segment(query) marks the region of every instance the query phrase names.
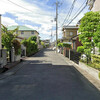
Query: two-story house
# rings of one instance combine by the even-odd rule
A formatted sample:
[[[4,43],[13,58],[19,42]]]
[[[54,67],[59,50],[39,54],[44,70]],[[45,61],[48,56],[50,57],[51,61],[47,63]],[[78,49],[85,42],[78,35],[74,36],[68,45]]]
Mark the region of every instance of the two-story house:
[[[63,30],[62,28],[63,34],[63,42],[69,42],[71,38],[77,35],[78,27],[76,26],[63,26]]]
[[[15,34],[18,34],[18,36],[20,40],[26,38],[27,39],[32,36],[36,36],[37,38],[37,43],[39,43],[39,33],[35,30],[26,26],[10,26],[6,28],[8,28],[8,31],[16,29],[18,27],[18,32],[17,30]]]

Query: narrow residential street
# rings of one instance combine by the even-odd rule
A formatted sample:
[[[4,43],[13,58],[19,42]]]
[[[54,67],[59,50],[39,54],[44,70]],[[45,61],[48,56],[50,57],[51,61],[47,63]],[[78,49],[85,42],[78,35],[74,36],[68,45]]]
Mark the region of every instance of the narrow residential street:
[[[0,81],[0,100],[100,100],[100,92],[85,78],[72,66],[68,65],[62,58],[53,51],[49,49],[45,49],[41,51],[34,56],[27,59],[25,65],[13,75],[1,80]]]

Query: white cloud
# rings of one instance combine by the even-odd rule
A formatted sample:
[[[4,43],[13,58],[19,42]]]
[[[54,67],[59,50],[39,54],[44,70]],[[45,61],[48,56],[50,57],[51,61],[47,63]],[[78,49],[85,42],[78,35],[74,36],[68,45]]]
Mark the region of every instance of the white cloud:
[[[26,26],[28,26],[35,29],[36,31],[37,29],[40,33],[49,35],[51,34],[51,30],[52,26],[55,27],[55,22],[52,23],[51,20],[54,19],[55,15],[55,11],[52,11],[52,10],[54,6],[52,7],[45,4],[50,0],[43,0],[43,2],[37,2],[37,0],[33,0],[33,3],[29,3],[24,1],[25,0],[9,0],[16,3],[17,3],[17,4],[22,6],[27,9],[32,10],[30,11],[26,10],[13,4],[7,0],[0,0],[0,12],[1,14],[5,14],[7,12],[17,17],[15,20],[19,21],[22,22],[28,21],[35,24],[35,25],[38,24],[40,25],[40,27],[36,26],[32,26],[26,23]],[[17,23],[13,20],[15,19],[13,19],[9,17],[2,17],[2,23],[6,25],[17,25]],[[66,13],[64,13],[66,10],[68,12],[69,9],[63,8],[63,10],[65,11],[60,13],[61,17],[59,19],[60,25],[61,25],[66,15]],[[72,24],[76,24],[79,19],[80,21],[80,19],[83,15],[83,13],[75,19]],[[73,0],[65,0],[64,3],[65,5],[69,4],[71,6],[70,4],[72,4]],[[80,3],[81,4],[78,0],[77,2],[77,6],[76,4],[75,8],[79,7]],[[63,33],[62,32],[61,29],[58,30],[59,34]],[[47,9],[49,9],[53,12],[51,12]],[[55,35],[55,30],[53,32]],[[45,7],[45,9],[42,8]]]
[[[15,22],[16,21],[12,19],[7,17],[2,17],[2,24],[4,24],[6,26],[11,25],[9,26],[14,25],[19,25]]]

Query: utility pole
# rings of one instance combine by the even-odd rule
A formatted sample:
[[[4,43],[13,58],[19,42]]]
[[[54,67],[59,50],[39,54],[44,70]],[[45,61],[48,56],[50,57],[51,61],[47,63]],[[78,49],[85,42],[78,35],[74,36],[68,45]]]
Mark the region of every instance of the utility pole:
[[[52,43],[52,28],[51,30],[51,45]]]
[[[56,0],[56,54],[57,52],[57,46],[58,34],[58,7],[59,3],[58,0]]]
[[[1,38],[1,13],[0,16],[0,49],[2,49]]]
[[[53,29],[53,25],[52,27],[53,20],[51,20],[52,24],[51,22],[51,43],[52,45],[52,41]]]

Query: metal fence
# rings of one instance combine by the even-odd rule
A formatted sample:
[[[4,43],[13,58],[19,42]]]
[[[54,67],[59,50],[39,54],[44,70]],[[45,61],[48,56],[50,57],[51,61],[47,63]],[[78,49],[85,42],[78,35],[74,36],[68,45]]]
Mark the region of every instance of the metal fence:
[[[67,57],[71,60],[78,64],[79,64],[79,60],[80,60],[81,53],[75,52],[77,51],[70,50],[66,50],[66,57]]]

